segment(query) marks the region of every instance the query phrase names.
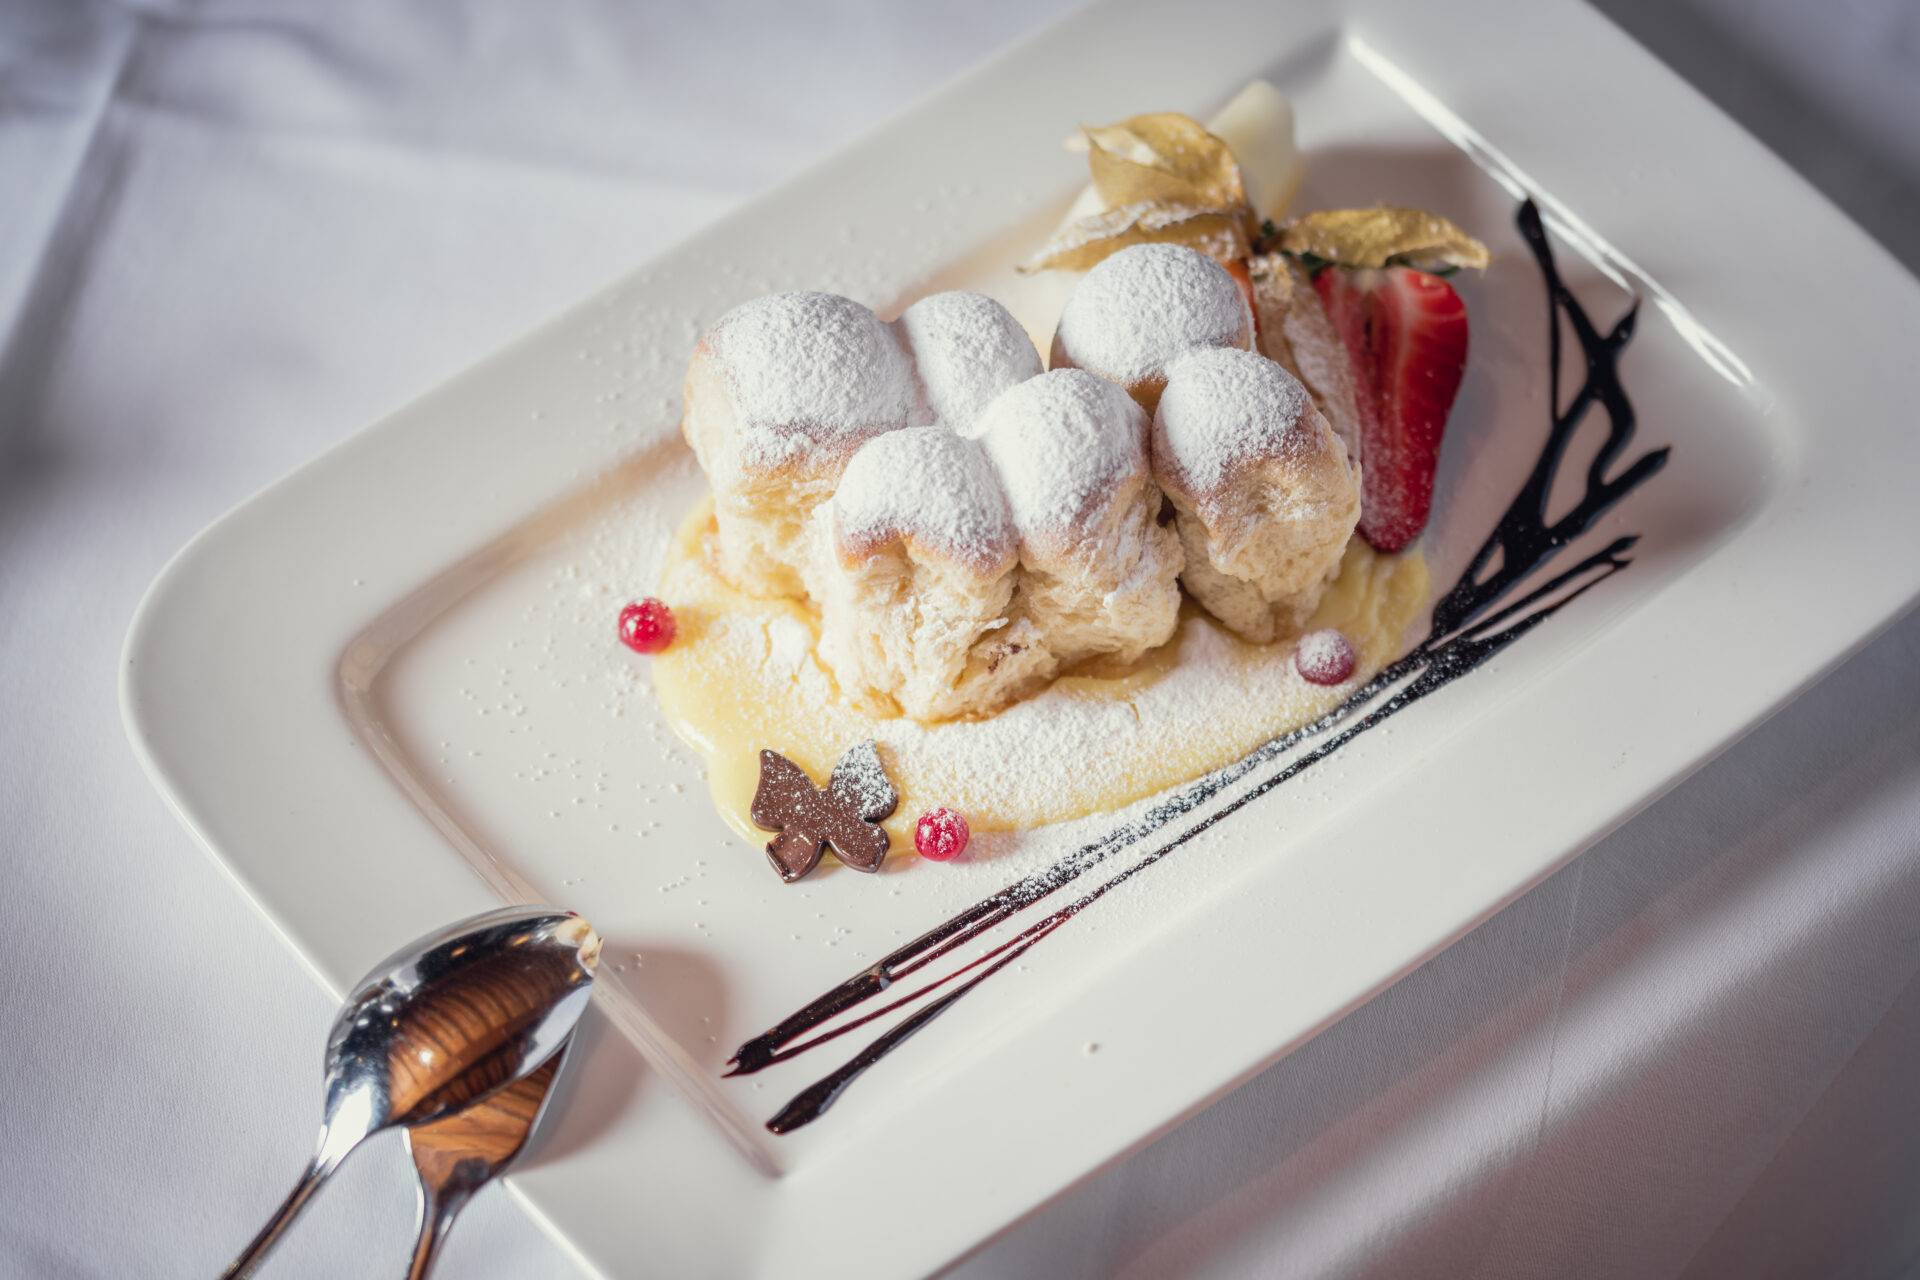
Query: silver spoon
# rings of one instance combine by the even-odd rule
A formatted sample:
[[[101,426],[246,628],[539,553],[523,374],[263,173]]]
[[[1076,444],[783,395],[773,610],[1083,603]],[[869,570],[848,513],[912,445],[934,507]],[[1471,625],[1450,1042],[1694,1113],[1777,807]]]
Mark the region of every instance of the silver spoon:
[[[324,1113],[316,1153],[279,1209],[224,1274],[230,1280],[252,1275],[317,1189],[363,1140],[387,1128],[426,1123],[453,1112],[541,1068],[571,1034],[589,996],[601,941],[583,919],[551,907],[510,907],[484,913],[418,940],[379,965],[351,992],[333,1025],[326,1052]]]
[[[418,1233],[407,1280],[426,1280],[452,1223],[469,1199],[517,1158],[543,1114],[553,1083],[567,1058],[568,1046],[564,1044],[540,1069],[465,1109],[407,1131],[405,1137],[418,1177]]]

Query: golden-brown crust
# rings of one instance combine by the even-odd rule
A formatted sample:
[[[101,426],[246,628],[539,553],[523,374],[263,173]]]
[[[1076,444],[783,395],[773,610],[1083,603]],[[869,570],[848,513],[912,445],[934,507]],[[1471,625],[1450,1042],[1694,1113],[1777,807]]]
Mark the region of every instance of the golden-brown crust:
[[[1344,446],[1299,381],[1276,362],[1255,353],[1195,351],[1174,363],[1153,425],[1154,472],[1173,505],[1186,563],[1182,578],[1190,594],[1231,629],[1247,639],[1264,642],[1291,632],[1310,615],[1339,561],[1359,517],[1359,487]]]

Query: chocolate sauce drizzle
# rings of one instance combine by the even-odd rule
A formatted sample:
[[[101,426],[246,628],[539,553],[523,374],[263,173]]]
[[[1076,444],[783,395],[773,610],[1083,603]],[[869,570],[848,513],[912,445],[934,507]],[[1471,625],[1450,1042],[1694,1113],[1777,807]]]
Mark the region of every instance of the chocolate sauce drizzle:
[[[1637,536],[1620,537],[1506,604],[1507,596],[1664,465],[1670,450],[1651,449],[1609,476],[1634,436],[1636,419],[1617,366],[1635,328],[1638,302],[1602,334],[1560,278],[1537,207],[1528,199],[1519,208],[1516,223],[1547,282],[1552,421],[1544,445],[1526,480],[1458,580],[1436,603],[1428,636],[1320,719],[1271,740],[1241,760],[1191,784],[1133,820],[1038,872],[1017,881],[900,947],[741,1046],[730,1061],[728,1076],[760,1071],[839,1038],[897,1010],[939,994],[788,1102],[765,1126],[781,1135],[816,1120],[860,1076],[986,980],[1080,912],[1235,812],[1326,758],[1361,734],[1485,663],[1587,591],[1625,567]],[[1178,822],[1303,743],[1318,739],[1309,750],[1293,756],[1102,883],[1060,906],[958,968],[832,1027],[826,1024],[869,1003],[928,965],[1070,885],[1095,868]],[[1565,454],[1596,404],[1607,418],[1607,434],[1586,474],[1584,495],[1566,514],[1549,521],[1547,503]],[[1563,320],[1585,356],[1585,378],[1565,409],[1559,408]]]

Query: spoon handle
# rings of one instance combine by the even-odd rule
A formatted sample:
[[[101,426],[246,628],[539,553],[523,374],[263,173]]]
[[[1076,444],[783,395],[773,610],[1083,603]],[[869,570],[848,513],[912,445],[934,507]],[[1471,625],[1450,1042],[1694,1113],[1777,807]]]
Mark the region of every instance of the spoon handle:
[[[438,1254],[438,1250],[448,1233],[455,1218],[471,1195],[467,1189],[440,1189],[423,1180],[419,1184],[418,1233],[406,1280],[427,1280]]]
[[[325,1148],[311,1160],[284,1201],[245,1249],[222,1274],[222,1280],[244,1280],[254,1274],[313,1196],[338,1166],[344,1153]]]

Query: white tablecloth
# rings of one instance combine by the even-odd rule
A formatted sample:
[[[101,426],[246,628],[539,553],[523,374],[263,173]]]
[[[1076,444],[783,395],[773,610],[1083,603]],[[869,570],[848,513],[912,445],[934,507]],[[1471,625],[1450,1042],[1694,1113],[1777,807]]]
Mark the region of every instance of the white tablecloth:
[[[171,551],[246,494],[1064,8],[1057,0],[977,0],[944,6],[616,3],[3,0],[0,20],[0,976],[0,1275],[86,1277],[211,1274],[251,1232],[300,1159],[316,1118],[316,1060],[331,1005],[150,791],[122,738],[115,703],[116,655],[134,602]],[[1519,904],[1241,1091],[1022,1225],[961,1268],[967,1276],[1894,1276],[1920,1257],[1920,619],[1909,618],[1765,728]],[[1907,0],[1816,5],[1615,3],[1627,25],[1747,121],[1913,264],[1920,250],[1920,11]],[[396,1275],[411,1230],[401,1157],[392,1144],[348,1167],[274,1264],[280,1276]],[[573,1276],[568,1258],[497,1191],[477,1202],[450,1246],[450,1276]]]

